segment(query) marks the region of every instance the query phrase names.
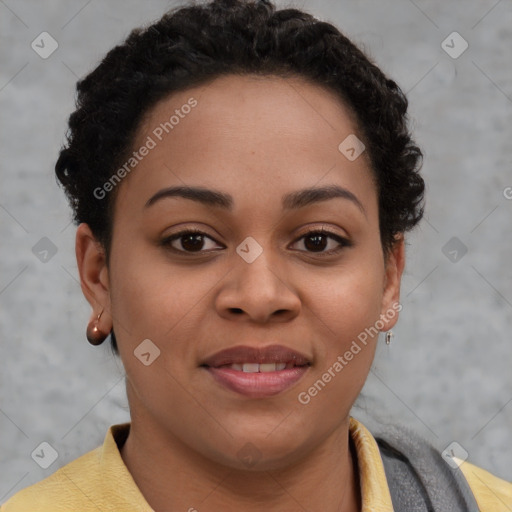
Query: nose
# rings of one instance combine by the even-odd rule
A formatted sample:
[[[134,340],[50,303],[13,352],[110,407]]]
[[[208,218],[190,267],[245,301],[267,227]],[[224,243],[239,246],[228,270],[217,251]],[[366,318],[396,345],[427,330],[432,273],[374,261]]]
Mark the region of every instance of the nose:
[[[241,259],[237,262],[235,268],[227,275],[215,300],[216,308],[221,317],[244,322],[267,323],[273,321],[282,322],[291,320],[299,314],[301,307],[301,302],[299,296],[294,290],[284,266],[278,265],[268,257],[268,252],[264,251],[252,264]]]

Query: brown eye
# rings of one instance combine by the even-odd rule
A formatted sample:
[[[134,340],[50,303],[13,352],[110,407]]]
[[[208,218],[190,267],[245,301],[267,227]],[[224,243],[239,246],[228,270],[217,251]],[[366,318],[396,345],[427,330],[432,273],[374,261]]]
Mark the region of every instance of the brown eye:
[[[303,240],[303,244],[307,253],[308,252],[326,254],[332,254],[338,252],[343,248],[351,245],[348,240],[334,233],[323,230],[311,231],[300,237],[295,243]]]
[[[162,241],[162,245],[168,246],[174,251],[186,253],[195,253],[208,252],[208,250],[217,248],[218,244],[204,232],[193,230],[185,230],[187,231],[182,231],[171,236]],[[213,242],[213,247],[206,247],[208,241]]]

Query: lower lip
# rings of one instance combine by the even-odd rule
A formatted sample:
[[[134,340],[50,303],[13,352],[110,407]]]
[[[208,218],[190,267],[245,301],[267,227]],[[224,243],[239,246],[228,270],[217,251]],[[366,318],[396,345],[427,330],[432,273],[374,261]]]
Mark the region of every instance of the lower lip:
[[[219,368],[207,367],[205,368],[218,382],[231,390],[243,395],[254,398],[261,398],[275,395],[280,393],[287,389],[300,380],[308,370],[309,366],[302,366],[288,369],[270,372],[245,372],[223,367]]]

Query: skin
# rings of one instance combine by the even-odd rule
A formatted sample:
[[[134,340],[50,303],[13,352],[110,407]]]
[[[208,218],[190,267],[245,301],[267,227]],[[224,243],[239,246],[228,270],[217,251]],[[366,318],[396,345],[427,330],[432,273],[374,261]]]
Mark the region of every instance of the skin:
[[[98,327],[105,333],[114,328],[127,377],[127,391],[132,420],[130,434],[120,454],[145,498],[155,510],[241,511],[358,511],[361,504],[357,465],[348,436],[349,413],[369,373],[378,337],[374,337],[306,406],[298,402],[298,393],[308,390],[366,328],[372,326],[398,302],[404,261],[404,237],[399,237],[391,253],[385,258],[380,241],[377,192],[366,153],[351,162],[337,149],[341,141],[358,130],[352,114],[334,95],[299,78],[225,76],[203,86],[172,94],[149,111],[140,126],[134,148],[138,149],[157,126],[193,97],[199,102],[117,187],[110,262],[86,224],[78,226],[76,248],[82,288],[93,309],[91,321],[103,310]],[[297,350],[313,360],[307,374],[289,389],[268,398],[247,398],[220,385],[200,365],[202,360],[220,350],[237,345],[265,346],[278,343]],[[144,204],[159,190],[176,185],[202,186],[233,195],[232,212],[179,197],[161,199],[148,208]],[[292,211],[282,210],[281,196],[299,189],[333,184],[349,190],[360,202],[365,212],[349,199],[333,198]],[[184,228],[196,228],[206,233],[202,254],[173,251],[161,241]],[[305,234],[323,227],[350,241],[349,248],[328,237],[317,253]],[[161,350],[160,357],[147,367],[132,354],[144,339],[150,339]],[[247,264],[235,249],[249,235],[264,249],[256,260]],[[249,468],[236,453],[250,441],[260,456],[255,465]],[[384,321],[383,332],[392,328],[399,314]],[[171,244],[183,252],[182,238]],[[324,251],[341,248],[336,254],[326,255]]]

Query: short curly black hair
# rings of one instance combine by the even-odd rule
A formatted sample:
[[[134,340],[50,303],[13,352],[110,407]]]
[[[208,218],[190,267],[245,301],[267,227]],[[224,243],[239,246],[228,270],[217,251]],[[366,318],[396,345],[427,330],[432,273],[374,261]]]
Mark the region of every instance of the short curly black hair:
[[[424,182],[419,173],[423,155],[410,136],[407,115],[408,101],[398,85],[390,79],[359,49],[334,26],[298,9],[290,8],[278,10],[270,0],[215,0],[200,4],[188,4],[169,11],[159,20],[147,27],[134,29],[123,43],[113,48],[93,71],[77,83],[77,108],[70,117],[66,143],[62,149],[55,167],[57,178],[64,187],[73,209],[75,223],[87,223],[108,254],[111,242],[115,189],[102,199],[93,192],[109,180],[129,154],[142,117],[160,100],[172,93],[203,84],[223,75],[250,74],[300,77],[334,92],[356,115],[359,136],[367,148],[378,192],[380,236],[384,253],[389,254],[397,235],[413,228],[423,216]]]

